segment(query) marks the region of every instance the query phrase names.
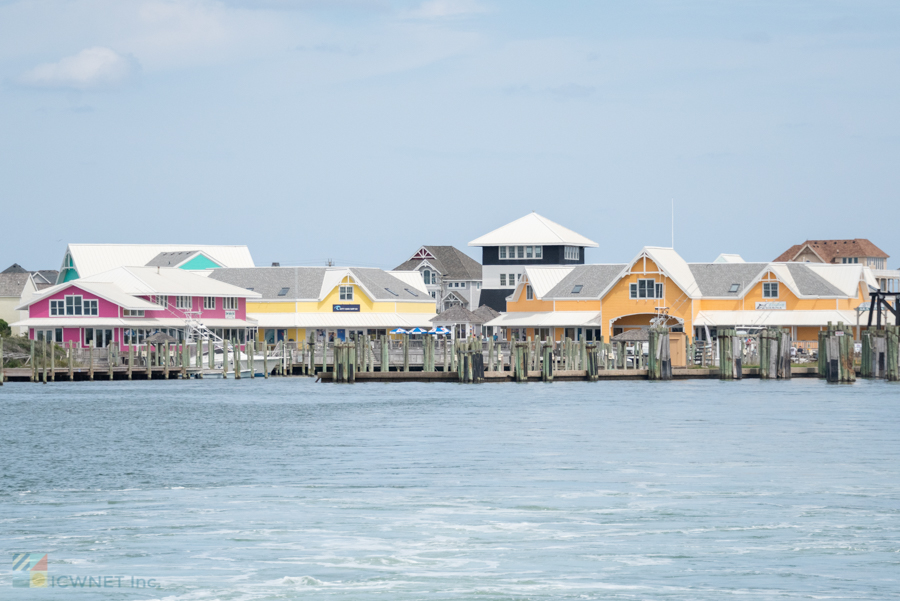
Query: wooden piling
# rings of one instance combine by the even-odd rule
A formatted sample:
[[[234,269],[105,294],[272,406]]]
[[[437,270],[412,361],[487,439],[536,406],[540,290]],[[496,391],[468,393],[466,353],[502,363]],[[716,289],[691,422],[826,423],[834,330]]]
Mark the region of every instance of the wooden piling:
[[[74,359],[73,354],[74,342],[70,342],[70,346],[67,350],[67,354],[68,376],[69,382],[73,382],[73,365]]]
[[[229,361],[228,340],[223,338],[222,345],[222,375],[223,379],[227,379],[227,374]]]
[[[92,340],[88,346],[89,366],[89,380],[92,381],[94,380],[94,368],[93,351],[95,342]]]
[[[403,334],[401,342],[402,346],[403,354],[403,372],[409,372],[409,334]]]
[[[233,339],[234,359],[234,363],[235,379],[239,380],[242,376],[241,375],[242,364],[241,359],[241,349],[238,343],[238,339],[236,337]],[[282,351],[283,356],[284,351]]]
[[[649,328],[648,377],[651,380],[668,380],[672,379],[672,371],[669,332],[668,328],[664,326],[653,326]]]
[[[733,380],[742,378],[742,352],[741,341],[734,329],[720,328],[718,332],[719,362],[719,379],[724,380]]]
[[[3,355],[3,339],[0,335],[0,386],[2,386],[4,382],[4,375],[3,362],[4,364]]]

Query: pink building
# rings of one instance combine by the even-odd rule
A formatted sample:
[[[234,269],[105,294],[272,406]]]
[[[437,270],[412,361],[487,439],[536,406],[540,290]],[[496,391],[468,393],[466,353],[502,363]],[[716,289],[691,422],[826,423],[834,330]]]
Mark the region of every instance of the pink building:
[[[178,268],[156,267],[119,267],[109,271],[53,286],[41,291],[16,309],[28,311],[28,318],[12,324],[28,328],[29,338],[103,348],[116,341],[124,350],[131,344],[141,344],[144,339],[157,332],[164,332],[180,340],[188,338],[192,329],[207,328],[223,338],[246,340],[255,336],[256,322],[246,320],[246,302],[248,298],[259,298],[258,293]]]

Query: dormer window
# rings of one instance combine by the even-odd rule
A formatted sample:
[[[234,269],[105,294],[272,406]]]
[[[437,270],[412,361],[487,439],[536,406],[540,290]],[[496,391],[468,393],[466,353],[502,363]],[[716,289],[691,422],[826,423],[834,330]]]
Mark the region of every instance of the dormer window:
[[[778,298],[779,294],[779,286],[778,282],[763,282],[763,298]]]
[[[533,289],[530,285],[526,285],[526,300],[534,300],[534,296]]]

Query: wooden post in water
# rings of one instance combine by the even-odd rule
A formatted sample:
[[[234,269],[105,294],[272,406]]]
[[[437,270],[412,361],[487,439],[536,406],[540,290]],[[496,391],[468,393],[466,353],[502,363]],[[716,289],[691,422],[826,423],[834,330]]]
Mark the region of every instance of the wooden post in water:
[[[348,383],[354,383],[355,379],[357,364],[357,340],[352,344],[348,344],[348,349],[347,350],[349,354],[347,363],[348,365]]]
[[[31,338],[30,343],[30,364],[31,370],[30,381],[33,382],[37,381],[38,376],[35,352],[35,340]]]
[[[73,382],[73,369],[74,355],[73,350],[74,346],[74,342],[70,342],[69,348],[67,350],[67,358],[68,374],[69,382]]]
[[[241,350],[238,341],[237,336],[232,340],[234,355],[234,365],[235,379],[241,379],[241,367],[242,369],[241,360]]]
[[[255,378],[255,343],[248,338],[246,345],[247,349],[247,354],[248,364],[250,372],[250,378],[253,379]]]
[[[403,334],[401,342],[402,346],[403,354],[403,371],[408,373],[409,369],[409,334]]]
[[[46,346],[47,344],[45,340],[41,340],[41,363],[42,381],[43,385],[47,383],[47,363]]]
[[[50,370],[49,375],[50,381],[55,382],[55,342],[50,342]]]
[[[0,386],[2,386],[4,382],[3,357],[3,339],[0,335]]]
[[[222,362],[222,375],[223,379],[227,379],[227,374],[229,363],[228,339],[222,339],[222,353],[223,357]]]
[[[672,379],[672,370],[670,352],[670,341],[668,328],[664,326],[652,326],[649,330],[648,371],[648,376],[650,380],[668,380]]]
[[[553,382],[553,361],[552,344],[549,336],[545,341],[542,347],[542,354],[541,377],[542,381],[547,382]]]
[[[381,352],[380,369],[381,373],[389,372],[390,366],[389,340],[386,335],[380,335],[380,350]]]
[[[95,343],[93,339],[88,346],[89,366],[89,380],[92,381],[94,380],[94,363],[93,352]]]

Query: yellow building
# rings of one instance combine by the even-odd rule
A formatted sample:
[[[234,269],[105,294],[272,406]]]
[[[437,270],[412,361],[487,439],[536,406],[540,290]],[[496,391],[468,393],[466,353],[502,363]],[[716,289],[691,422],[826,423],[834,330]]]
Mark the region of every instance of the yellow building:
[[[796,263],[748,263],[742,262],[688,263],[671,248],[645,247],[631,262],[624,264],[559,267],[529,267],[507,301],[507,312],[485,325],[507,329],[509,338],[540,337],[605,339],[631,329],[649,327],[653,319],[661,318],[675,331],[684,331],[690,338],[711,339],[718,327],[733,327],[748,331],[770,326],[790,327],[794,341],[817,341],[817,330],[839,321],[856,326],[867,318],[855,310],[869,298],[869,290],[878,286],[871,271],[867,266]]]
[[[416,272],[389,272],[374,268],[259,267],[235,269],[216,269],[209,277],[249,289],[261,294],[262,298],[248,301],[247,318],[258,323],[258,339],[269,342],[306,340],[312,332],[318,340],[343,340],[353,337],[382,335],[395,328],[431,328],[430,318],[435,317],[435,302],[425,288],[421,275]]]

